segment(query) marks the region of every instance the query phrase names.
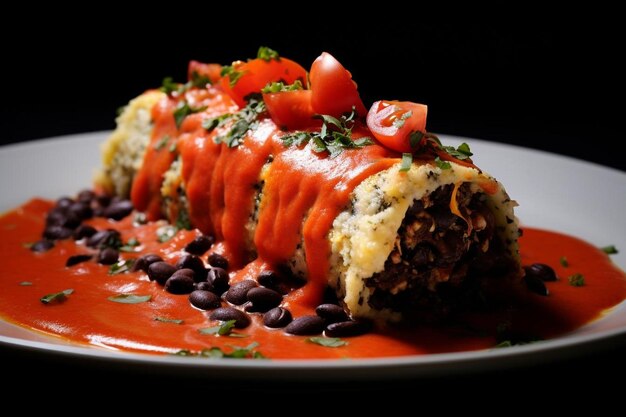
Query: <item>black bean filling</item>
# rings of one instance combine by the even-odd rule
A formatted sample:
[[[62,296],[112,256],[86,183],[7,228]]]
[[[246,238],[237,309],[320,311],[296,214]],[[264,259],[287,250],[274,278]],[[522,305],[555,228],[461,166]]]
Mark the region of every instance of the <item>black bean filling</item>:
[[[376,309],[389,308],[413,319],[438,320],[459,309],[476,308],[484,304],[483,286],[491,278],[500,277],[508,271],[514,270],[514,262],[508,254],[504,244],[496,234],[495,218],[486,203],[486,195],[480,192],[472,194],[469,183],[459,186],[456,197],[459,209],[465,219],[470,220],[469,234],[467,222],[450,211],[450,203],[454,185],[441,186],[431,194],[410,207],[398,231],[394,248],[386,262],[384,270],[365,280],[366,285],[373,292],[368,301],[370,306]]]

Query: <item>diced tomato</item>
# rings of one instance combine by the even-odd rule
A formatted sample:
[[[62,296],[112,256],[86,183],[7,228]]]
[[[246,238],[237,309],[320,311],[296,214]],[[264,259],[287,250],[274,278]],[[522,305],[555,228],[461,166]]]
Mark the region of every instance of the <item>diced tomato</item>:
[[[221,77],[220,73],[222,68],[222,66],[218,64],[208,64],[193,60],[189,62],[188,69],[188,81],[193,81],[195,72],[199,76],[204,76],[208,78],[214,84],[218,82]]]
[[[253,93],[259,93],[268,83],[281,81],[285,84],[291,84],[298,80],[305,84],[306,82],[306,70],[297,63],[282,56],[279,60],[273,59],[267,61],[259,58],[244,62],[241,61],[233,63],[233,70],[236,72],[224,76],[220,83],[224,91],[228,94],[236,101],[239,106],[243,107],[246,103],[244,98]],[[239,78],[234,74],[240,74]]]
[[[263,94],[263,99],[267,107],[269,113],[273,121],[277,124],[279,128],[296,129],[301,129],[313,126],[320,123],[313,118],[314,113],[311,106],[311,100],[312,90],[297,90],[295,91],[286,91],[274,93]]]
[[[350,72],[346,70],[340,62],[328,53],[324,52],[316,59],[312,65],[310,73],[310,87],[312,91],[312,105],[313,111],[319,114],[326,114],[338,117],[345,113],[349,113],[354,106],[360,116],[364,116],[367,111],[359,95],[356,84],[352,79]]]
[[[416,131],[426,133],[427,105],[410,102],[390,101],[382,100],[374,103],[367,114],[367,126],[378,141],[388,148],[401,152],[411,152],[415,150],[411,148],[410,137],[410,133]]]

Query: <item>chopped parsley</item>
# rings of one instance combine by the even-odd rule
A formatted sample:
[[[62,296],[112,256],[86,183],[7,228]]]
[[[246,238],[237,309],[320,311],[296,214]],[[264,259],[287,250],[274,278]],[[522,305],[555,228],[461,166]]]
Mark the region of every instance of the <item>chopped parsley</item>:
[[[224,322],[220,325],[207,328],[203,328],[198,330],[200,334],[209,335],[223,336],[236,337],[247,337],[247,335],[233,332],[233,330],[235,327],[236,320],[230,320]]]
[[[400,116],[401,117],[395,119],[392,124],[394,125],[392,126],[398,129],[402,128],[404,125],[406,120],[412,116],[412,111],[408,111],[404,113]]]
[[[399,170],[401,172],[406,172],[410,170],[413,161],[413,157],[411,153],[403,153],[402,155],[402,159],[401,166]]]
[[[236,70],[233,65],[229,66],[223,66],[220,75],[223,77],[228,76],[229,80],[229,84],[231,88],[233,88],[244,74],[244,72]]]
[[[208,348],[198,352],[193,352],[187,349],[182,349],[172,354],[176,356],[197,357],[220,359],[222,358],[243,359],[265,359],[265,356],[260,352],[255,349],[259,346],[259,342],[253,342],[244,347],[231,346],[233,350],[231,352],[227,352],[217,347]]]
[[[559,260],[560,264],[564,267],[569,267],[569,262],[566,256],[561,256]]]
[[[320,132],[297,132],[280,137],[284,146],[300,146],[305,145],[310,142],[312,150],[317,153],[328,153],[331,159],[336,157],[346,149],[350,149],[359,148],[373,144],[372,138],[364,137],[356,139],[352,139],[352,130],[354,126],[357,113],[354,107],[349,115],[342,115],[340,119],[334,117],[329,115],[316,115],[315,118],[321,119],[323,123]]]
[[[611,255],[614,254],[618,254],[619,252],[617,248],[613,245],[609,245],[609,246],[602,247],[601,250],[607,254]]]
[[[163,243],[167,242],[168,241],[174,237],[178,231],[178,228],[172,225],[166,225],[157,229],[156,234],[157,232],[157,238],[158,242]]]
[[[332,348],[344,346],[348,344],[348,342],[342,340],[342,339],[334,337],[311,337],[307,339],[307,343],[308,342],[320,345],[326,347],[334,347]]]
[[[169,135],[164,135],[154,146],[154,150],[158,151],[165,147],[167,144],[170,138]]]
[[[451,169],[451,165],[450,162],[441,160],[439,157],[436,157],[435,159],[435,163],[437,167],[443,170]]]
[[[119,251],[132,253],[137,252],[137,251],[136,247],[140,245],[140,242],[134,237],[129,239],[127,243],[119,248]]]
[[[262,46],[258,48],[257,57],[257,58],[268,62],[272,60],[272,59],[276,60],[280,60],[280,56],[279,56],[278,52],[268,47]]]
[[[156,321],[166,323],[170,323],[179,325],[184,323],[185,322],[181,319],[172,319],[158,316],[153,319]]]
[[[576,287],[580,287],[585,285],[585,279],[583,275],[579,273],[576,273],[568,277],[568,283],[572,286]]]
[[[162,82],[162,85],[159,90],[168,95],[170,95],[173,93],[180,93],[184,91],[184,87],[179,83],[174,82],[172,77],[165,77]]]
[[[208,85],[212,84],[210,78],[204,75],[199,74],[196,70],[191,73],[191,80],[186,84],[191,86],[192,87],[200,88],[204,88]]]
[[[23,281],[18,284],[21,286],[32,286],[33,284],[32,282],[28,281]]]
[[[43,304],[60,303],[66,300],[68,296],[72,294],[75,291],[72,289],[68,289],[55,293],[48,294],[40,298],[40,300]]]
[[[126,293],[122,293],[124,294],[119,294],[106,298],[110,301],[118,303],[127,304],[136,304],[150,301],[153,297],[150,295],[141,295]]]
[[[209,133],[219,127],[229,124],[229,127],[226,132],[214,138],[215,143],[226,143],[228,147],[235,147],[242,143],[248,131],[253,130],[258,126],[259,120],[266,112],[266,107],[264,102],[256,97],[250,97],[247,105],[236,113],[222,115],[217,117],[204,120],[203,126]]]
[[[282,82],[270,82],[260,91],[265,94],[271,93],[288,92],[293,91],[302,90],[303,88],[302,82],[300,80],[296,80],[293,84],[289,84],[287,85]]]
[[[108,275],[116,275],[124,273],[129,272],[134,264],[135,260],[136,259],[125,259],[127,260],[122,260],[117,262],[113,264],[109,267]]]
[[[188,211],[183,207],[182,206],[179,210],[176,220],[176,224],[175,225],[177,230],[190,230],[192,229],[191,220]]]
[[[138,226],[147,224],[148,220],[146,214],[141,212],[136,212],[133,218],[133,226],[137,227]]]
[[[176,127],[180,129],[181,124],[188,115],[200,112],[205,110],[208,106],[194,107],[190,107],[186,100],[181,100],[177,105],[173,113],[175,121]]]

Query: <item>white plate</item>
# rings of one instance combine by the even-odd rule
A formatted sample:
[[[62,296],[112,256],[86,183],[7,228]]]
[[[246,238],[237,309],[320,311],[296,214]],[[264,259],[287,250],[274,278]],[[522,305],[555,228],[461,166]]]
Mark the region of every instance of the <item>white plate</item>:
[[[53,355],[65,355],[73,358],[128,366],[158,368],[162,372],[190,373],[212,377],[280,379],[293,377],[313,379],[340,378],[356,379],[428,375],[518,365],[574,355],[626,336],[626,304],[624,301],[606,317],[563,337],[530,345],[494,350],[381,359],[321,361],[255,361],[219,360],[135,354],[78,346],[0,321],[0,343],[18,349],[31,350]],[[598,246],[614,244],[622,251],[612,258],[622,269],[626,269],[626,217],[622,214],[626,203],[626,174],[615,170],[569,158],[513,146],[442,135],[441,139],[449,145],[467,141],[475,154],[475,161],[503,183],[512,197],[521,203],[517,213],[525,225],[547,228],[578,236]],[[34,196],[53,198],[74,193],[89,186],[94,168],[99,165],[99,143],[106,139],[107,131],[54,138],[0,148],[0,213],[22,203]]]

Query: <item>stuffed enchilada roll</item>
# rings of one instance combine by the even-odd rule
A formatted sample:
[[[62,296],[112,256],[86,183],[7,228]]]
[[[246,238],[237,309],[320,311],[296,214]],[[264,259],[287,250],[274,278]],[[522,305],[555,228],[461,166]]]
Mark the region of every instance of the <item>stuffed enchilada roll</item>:
[[[499,182],[472,164],[466,144],[456,149],[442,145],[436,137],[425,130],[425,106],[408,108],[399,101],[372,106],[365,123],[366,111],[345,68],[338,76],[349,81],[341,92],[344,102],[323,92],[324,81],[325,69],[336,62],[326,53],[313,64],[308,83],[305,70],[284,57],[259,58],[227,67],[191,62],[188,84],[165,83],[161,90],[151,90],[131,101],[117,120],[118,127],[103,147],[103,167],[95,179],[99,187],[112,195],[131,196],[135,208],[154,220],[165,218],[180,228],[195,228],[216,238],[215,250],[229,259],[232,280],[248,279],[265,270],[287,273],[307,284],[289,294],[289,302],[319,303],[327,287],[332,289],[351,317],[397,321],[403,318],[434,319],[474,304],[493,284],[500,285],[521,277],[517,240],[519,233],[513,202]],[[369,121],[376,110],[392,118],[383,130]],[[406,136],[406,145],[388,141]]]

